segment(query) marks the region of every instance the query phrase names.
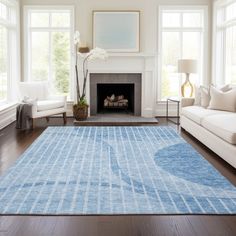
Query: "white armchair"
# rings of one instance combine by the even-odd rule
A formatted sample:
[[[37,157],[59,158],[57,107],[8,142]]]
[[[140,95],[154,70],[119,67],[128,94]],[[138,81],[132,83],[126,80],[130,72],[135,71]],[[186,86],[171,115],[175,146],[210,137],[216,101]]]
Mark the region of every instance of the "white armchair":
[[[19,85],[20,98],[21,100],[26,96],[30,98],[33,102],[32,111],[32,127],[34,127],[35,123],[35,119],[45,117],[49,122],[49,116],[61,114],[63,115],[64,123],[65,125],[67,121],[66,118],[66,107],[67,97],[65,96],[51,96],[49,92],[49,87],[48,83],[44,82],[20,82]]]

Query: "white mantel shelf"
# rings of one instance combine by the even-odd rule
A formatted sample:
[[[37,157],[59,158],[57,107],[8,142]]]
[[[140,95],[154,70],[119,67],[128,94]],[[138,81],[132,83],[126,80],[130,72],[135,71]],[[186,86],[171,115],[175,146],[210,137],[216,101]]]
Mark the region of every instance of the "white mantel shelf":
[[[157,55],[158,54],[149,53],[145,53],[139,52],[141,53],[108,53],[108,57],[145,57],[143,58],[152,57],[156,57]]]
[[[113,52],[115,53],[109,52],[108,53],[108,58],[122,57],[139,58],[154,58],[158,56],[158,54],[152,53],[145,53],[141,52],[137,53],[119,53]],[[80,54],[81,57],[79,58],[85,58],[87,54]]]

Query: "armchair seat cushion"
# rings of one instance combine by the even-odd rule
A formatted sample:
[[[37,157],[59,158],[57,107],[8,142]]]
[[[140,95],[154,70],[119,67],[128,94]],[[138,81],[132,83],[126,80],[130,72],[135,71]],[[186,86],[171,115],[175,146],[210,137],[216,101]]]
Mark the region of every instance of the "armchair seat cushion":
[[[37,101],[37,110],[38,112],[43,111],[50,110],[54,109],[63,108],[65,104],[64,101],[56,100],[44,100],[42,101]]]

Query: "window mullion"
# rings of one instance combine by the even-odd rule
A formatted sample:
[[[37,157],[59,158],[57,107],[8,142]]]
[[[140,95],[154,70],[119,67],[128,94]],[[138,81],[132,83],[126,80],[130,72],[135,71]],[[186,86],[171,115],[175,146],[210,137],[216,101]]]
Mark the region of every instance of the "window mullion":
[[[28,37],[28,53],[27,51],[28,57],[28,65],[29,67],[28,66],[29,81],[32,81],[33,80],[32,67],[32,58],[33,60],[32,53],[32,37],[33,31],[29,31],[29,34],[27,35]]]
[[[13,53],[11,49],[11,43],[12,43],[10,35],[10,30],[8,29],[6,29],[7,35],[7,50],[6,48],[7,52],[6,54],[7,60],[7,100],[10,101],[11,99],[11,88],[12,72],[12,68],[13,70],[12,63],[12,53]]]
[[[180,59],[183,59],[183,13],[181,13],[181,29],[179,33],[180,41]],[[180,96],[182,82],[183,78],[183,74],[179,74],[180,79],[179,80],[179,94]]]
[[[179,55],[181,60],[182,58],[183,60],[183,31],[180,31],[179,34],[180,40],[179,44],[180,43],[179,47],[180,45],[180,53],[179,51],[180,55]],[[183,77],[183,74],[179,74],[180,79],[179,80],[179,94],[180,94]]]
[[[226,32],[227,28],[226,26],[223,30],[222,35],[222,40],[223,50],[222,65],[223,66],[222,70],[222,74],[221,78],[222,77],[221,81],[221,82],[225,82],[226,81],[222,81],[222,79],[225,80],[225,79],[222,78],[226,78],[226,54],[227,56],[226,51],[226,46],[227,48],[226,41]],[[226,8],[224,8],[223,13],[223,17],[225,21],[226,18]]]
[[[51,87],[52,81],[51,81],[52,79],[52,31],[49,31],[49,53],[48,51],[49,55],[49,61],[48,80]],[[50,12],[49,21],[49,25],[51,28],[51,22],[52,24],[51,20],[51,16],[52,16]]]
[[[202,61],[204,63],[199,63],[200,70],[199,74],[200,72],[200,77],[198,82],[199,84],[197,85],[203,84],[204,80],[203,82],[204,75],[205,77],[204,72],[205,58],[204,53],[205,49],[204,51],[204,42],[205,34],[203,31],[200,35],[200,48],[201,52],[198,57],[198,61]]]

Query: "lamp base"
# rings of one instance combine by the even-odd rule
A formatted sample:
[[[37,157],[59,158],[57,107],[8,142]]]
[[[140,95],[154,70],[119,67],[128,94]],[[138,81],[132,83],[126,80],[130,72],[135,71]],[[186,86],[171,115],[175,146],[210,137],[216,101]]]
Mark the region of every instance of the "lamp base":
[[[193,97],[194,88],[192,83],[190,82],[189,78],[189,74],[186,74],[186,79],[184,83],[181,87],[181,91],[182,97]]]

